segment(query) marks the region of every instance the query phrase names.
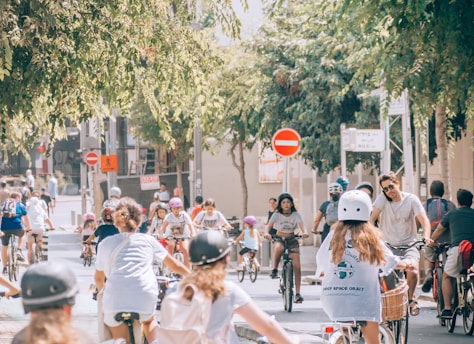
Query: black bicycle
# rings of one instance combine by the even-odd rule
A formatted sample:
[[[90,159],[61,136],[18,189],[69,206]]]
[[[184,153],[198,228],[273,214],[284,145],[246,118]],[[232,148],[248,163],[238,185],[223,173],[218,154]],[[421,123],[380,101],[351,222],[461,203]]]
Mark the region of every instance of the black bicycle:
[[[436,256],[435,265],[433,271],[433,278],[432,293],[434,301],[437,303],[437,316],[439,320],[439,324],[442,326],[446,326],[446,319],[442,318],[441,314],[444,308],[444,300],[442,292],[442,283],[444,267],[444,264],[446,260],[446,251],[449,249],[450,245],[449,243],[442,243],[435,247],[431,247],[435,252],[435,258]]]

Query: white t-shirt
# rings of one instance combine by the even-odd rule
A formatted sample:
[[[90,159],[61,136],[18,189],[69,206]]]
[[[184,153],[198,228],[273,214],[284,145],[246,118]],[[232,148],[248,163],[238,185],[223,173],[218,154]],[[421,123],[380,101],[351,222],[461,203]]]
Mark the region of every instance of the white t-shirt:
[[[286,233],[293,233],[299,228],[297,224],[303,221],[301,214],[297,212],[293,212],[287,216],[278,212],[274,212],[269,221],[274,223],[273,227],[279,231]]]
[[[415,195],[401,191],[401,200],[398,202],[389,202],[384,194],[380,194],[376,199],[373,206],[381,210],[379,226],[385,240],[392,245],[400,245],[411,244],[417,240],[417,230],[415,217],[426,212],[420,200]]]
[[[100,244],[95,265],[96,269],[104,272],[107,279],[104,290],[103,297],[103,309],[104,313],[115,313],[121,311],[127,311],[145,314],[153,314],[155,309],[158,292],[158,288],[153,266],[153,260],[163,261],[167,255],[166,249],[155,240],[152,236],[140,233],[122,233],[105,238]],[[111,262],[110,258],[114,249],[122,243],[128,237],[129,241],[120,251],[116,256],[115,262]]]
[[[189,215],[182,210],[177,218],[173,213],[168,213],[165,217],[164,222],[168,222],[168,226],[164,229],[165,237],[172,236],[175,231],[179,231],[183,235],[188,236],[190,235],[189,226],[192,226],[192,221]]]
[[[43,201],[36,197],[32,197],[27,204],[26,209],[30,224],[30,228],[33,230],[45,230],[45,220],[49,217],[43,207]]]
[[[337,266],[332,263],[332,255],[330,247],[330,243],[334,235],[334,231],[330,231],[317,253],[317,270],[316,275],[319,276],[323,271],[321,300],[323,308],[326,313],[332,321],[370,321],[381,322],[381,304],[380,287],[378,277],[380,268],[387,274],[397,265],[399,260],[381,240],[380,243],[384,250],[386,262],[385,266],[380,266],[370,265],[368,261],[361,262],[359,259],[359,254],[357,250],[352,248],[351,241],[351,231],[347,232],[345,237],[347,245],[342,261]]]
[[[224,216],[220,211],[214,210],[213,214],[211,215],[207,215],[209,214],[205,211],[200,212],[196,217],[194,221],[198,224],[203,226],[204,228],[209,229],[217,229],[225,225],[229,225],[228,221],[226,220]]]
[[[250,301],[250,297],[242,288],[231,281],[224,281],[226,289],[226,294],[218,298],[212,305],[210,318],[207,330],[207,337],[217,344],[239,344],[239,339],[234,329],[232,322],[232,318],[235,310],[246,304]]]

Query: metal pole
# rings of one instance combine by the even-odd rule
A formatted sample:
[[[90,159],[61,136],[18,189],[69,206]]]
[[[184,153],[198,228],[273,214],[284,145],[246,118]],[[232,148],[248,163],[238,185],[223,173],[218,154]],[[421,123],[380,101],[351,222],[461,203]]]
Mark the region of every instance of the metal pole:
[[[347,171],[346,162],[346,152],[344,148],[343,141],[342,136],[343,138],[343,133],[346,127],[345,123],[341,123],[340,128],[340,137],[341,163],[341,174],[342,176],[346,176],[346,169]]]
[[[87,175],[87,167],[84,161],[81,159],[80,166],[80,181],[81,203],[81,208],[82,214],[86,214],[86,197]],[[84,159],[85,154],[86,154],[85,150],[86,150],[85,146],[86,134],[86,123],[81,121],[80,128],[80,143],[81,155]]]
[[[202,156],[202,135],[201,130],[198,124],[194,129],[194,180],[195,184],[194,188],[195,192],[195,196],[202,195]]]
[[[288,167],[289,169],[288,159],[289,158],[285,157],[283,159],[283,175],[282,188],[282,192],[284,193],[288,192]]]
[[[414,180],[413,159],[410,118],[408,92],[406,89],[403,94],[403,97],[405,97],[404,108],[404,112],[402,118],[402,127],[403,147],[404,163],[406,183],[406,187],[405,191],[412,193],[414,193]]]

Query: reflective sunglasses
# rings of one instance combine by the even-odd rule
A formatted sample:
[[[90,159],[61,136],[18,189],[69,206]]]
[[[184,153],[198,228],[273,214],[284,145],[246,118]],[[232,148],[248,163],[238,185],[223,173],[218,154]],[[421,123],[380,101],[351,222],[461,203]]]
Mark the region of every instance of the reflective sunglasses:
[[[388,192],[389,190],[393,190],[395,188],[395,184],[391,183],[393,184],[389,184],[387,187],[384,187],[382,188],[383,192]]]

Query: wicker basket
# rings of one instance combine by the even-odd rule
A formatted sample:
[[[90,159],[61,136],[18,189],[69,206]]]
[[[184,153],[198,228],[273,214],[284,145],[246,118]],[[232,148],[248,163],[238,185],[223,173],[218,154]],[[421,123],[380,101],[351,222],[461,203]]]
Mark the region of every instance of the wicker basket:
[[[408,285],[404,279],[396,288],[385,292],[381,294],[382,306],[382,321],[392,321],[397,320],[402,318],[406,315],[407,311],[408,303]]]

